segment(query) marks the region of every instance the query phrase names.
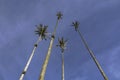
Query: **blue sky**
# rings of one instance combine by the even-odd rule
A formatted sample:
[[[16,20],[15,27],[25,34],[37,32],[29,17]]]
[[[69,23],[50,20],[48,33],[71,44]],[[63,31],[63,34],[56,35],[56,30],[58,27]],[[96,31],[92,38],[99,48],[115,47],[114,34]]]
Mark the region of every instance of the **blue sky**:
[[[56,16],[55,16],[58,11],[60,11],[64,14],[63,18],[60,22],[57,31],[56,39],[53,46],[52,52],[48,66],[45,78],[45,80],[61,80],[61,59],[60,50],[55,46],[57,43],[57,38],[60,37],[64,36],[65,38],[69,39],[66,51],[65,52],[65,80],[103,80],[103,79],[95,64],[86,50],[79,36],[70,25],[71,25],[72,21],[76,20],[80,21],[80,29],[90,48],[92,49],[96,56],[102,67],[109,79],[110,80],[120,80],[120,64],[119,60],[120,52],[120,36],[119,38],[120,30],[120,4],[119,6],[120,2],[119,0],[98,0],[100,1],[94,0],[50,0],[52,1],[44,0],[0,0],[0,80],[18,80],[23,69],[28,59],[33,48],[34,43],[35,43],[38,37],[34,34],[34,30],[36,29],[35,25],[37,25],[41,23],[49,26],[48,28],[48,32],[52,32],[56,22]],[[43,62],[48,48],[49,43],[50,39],[46,41],[42,41],[39,45],[36,51],[32,61],[26,74],[24,80],[38,80],[41,68]]]

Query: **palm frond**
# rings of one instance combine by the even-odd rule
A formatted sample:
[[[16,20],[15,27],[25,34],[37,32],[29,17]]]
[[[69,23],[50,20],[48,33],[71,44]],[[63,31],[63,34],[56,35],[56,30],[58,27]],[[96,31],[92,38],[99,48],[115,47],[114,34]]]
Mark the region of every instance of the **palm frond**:
[[[39,24],[37,27],[36,31],[35,29],[35,34],[39,35],[40,37],[41,35],[41,38],[46,40],[46,35],[48,26],[47,25]]]
[[[56,15],[58,20],[62,19],[63,14],[60,12],[59,11]]]
[[[60,47],[62,52],[64,52],[64,51],[66,48],[66,44],[67,40],[64,40],[63,36],[62,38],[58,38],[58,45],[55,46]]]
[[[75,31],[77,31],[79,27],[80,23],[77,21],[73,22],[72,21],[72,25],[75,29]]]

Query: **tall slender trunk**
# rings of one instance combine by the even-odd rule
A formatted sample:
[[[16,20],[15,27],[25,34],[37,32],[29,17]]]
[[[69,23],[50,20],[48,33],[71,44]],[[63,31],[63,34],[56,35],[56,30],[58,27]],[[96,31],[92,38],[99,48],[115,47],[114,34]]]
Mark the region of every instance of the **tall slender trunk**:
[[[90,55],[94,61],[98,68],[100,72],[104,79],[104,80],[108,80],[108,79],[106,75],[102,69],[94,54],[90,48],[88,46],[81,33],[80,30],[77,30],[84,44]]]
[[[24,77],[27,71],[33,57],[38,44],[41,40],[41,36],[40,36],[37,41],[34,45],[34,46],[33,50],[31,54],[25,67],[22,73],[21,74],[21,75],[19,79],[19,80],[23,80]]]
[[[62,51],[62,80],[66,79],[64,77],[64,53]]]
[[[49,46],[47,54],[43,64],[42,69],[40,75],[39,80],[44,80],[45,75],[46,71],[46,70],[50,56],[52,48],[53,43],[55,38],[56,30],[56,29],[58,25],[58,21],[60,20],[57,20],[56,25],[53,32]]]

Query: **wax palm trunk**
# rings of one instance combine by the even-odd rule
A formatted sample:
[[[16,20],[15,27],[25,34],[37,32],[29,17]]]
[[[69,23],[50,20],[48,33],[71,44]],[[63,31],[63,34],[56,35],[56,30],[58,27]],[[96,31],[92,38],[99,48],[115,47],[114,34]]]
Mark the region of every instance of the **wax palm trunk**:
[[[58,27],[58,21],[60,20],[57,20],[55,28],[52,36],[51,39],[48,50],[46,57],[44,61],[40,75],[39,80],[44,80],[45,75],[46,71],[46,70],[50,56],[52,48],[52,46],[54,41],[57,25]]]
[[[88,46],[83,37],[79,29],[77,29],[78,32],[84,44],[90,55],[94,61],[99,70],[102,75],[104,79],[104,80],[108,80],[107,76],[106,75],[102,69],[94,54],[92,51]]]
[[[40,24],[40,25],[37,26],[37,30],[35,32],[38,36],[39,34],[39,37],[37,41],[34,45],[34,46],[33,50],[31,54],[25,67],[19,79],[19,80],[23,80],[25,73],[26,73],[29,66],[34,55],[34,54],[39,42],[44,39],[46,40],[47,34],[47,28],[48,26]]]
[[[64,53],[62,51],[62,80],[66,79],[64,77]]]
[[[62,66],[61,66],[62,68],[61,71],[62,69],[61,80],[64,80],[65,79],[64,74],[64,51],[66,48],[66,46],[67,40],[64,40],[63,36],[60,40],[60,38],[58,38],[58,45],[55,46],[62,48],[61,49],[61,56]]]
[[[59,20],[62,19],[62,15],[61,12],[58,12],[56,16],[57,16],[57,20],[54,30],[52,34],[51,39],[48,50],[46,57],[42,66],[42,69],[40,75],[39,80],[44,80],[45,75],[48,63],[51,53],[53,43],[55,38],[56,30],[57,29]]]
[[[33,50],[31,54],[25,67],[22,73],[21,74],[20,78],[19,79],[19,80],[23,80],[24,77],[27,71],[33,57],[38,44],[41,40],[41,35],[34,46]]]

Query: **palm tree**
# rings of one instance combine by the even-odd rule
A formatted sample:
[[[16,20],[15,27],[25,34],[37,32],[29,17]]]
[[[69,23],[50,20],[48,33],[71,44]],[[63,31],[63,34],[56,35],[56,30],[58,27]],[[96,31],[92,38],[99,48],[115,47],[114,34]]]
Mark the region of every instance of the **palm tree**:
[[[72,23],[72,25],[75,29],[76,32],[78,32],[84,44],[90,55],[94,61],[99,70],[102,75],[104,79],[104,80],[108,80],[108,79],[106,75],[102,69],[94,54],[90,48],[88,46],[81,33],[79,29],[78,30],[79,26],[79,22],[77,21],[76,21]]]
[[[57,20],[54,30],[52,34],[51,39],[48,50],[46,57],[42,66],[41,72],[40,75],[39,80],[44,80],[45,75],[46,71],[46,70],[50,56],[52,48],[53,43],[55,38],[56,30],[57,29],[59,20],[62,19],[62,15],[63,16],[61,12],[58,12],[56,16],[57,16]]]
[[[19,80],[23,80],[24,76],[27,71],[28,68],[30,64],[34,54],[39,42],[44,39],[46,40],[47,32],[47,27],[49,26],[43,26],[41,23],[38,27],[37,25],[37,30],[35,32],[38,36],[39,34],[39,37],[37,41],[34,45],[34,46],[33,50],[31,54],[25,67],[22,73],[21,74],[20,78],[19,79]]]
[[[64,80],[65,79],[64,74],[64,51],[66,48],[66,44],[67,40],[64,40],[63,36],[60,40],[58,37],[58,42],[60,43],[56,46],[59,46],[61,49],[62,54],[61,52],[62,64],[62,78],[61,76],[62,79],[60,80]]]

